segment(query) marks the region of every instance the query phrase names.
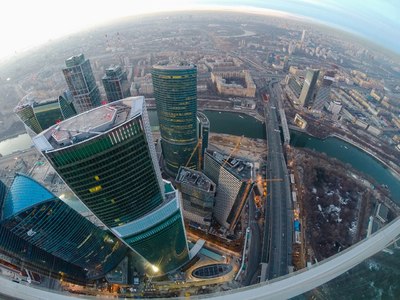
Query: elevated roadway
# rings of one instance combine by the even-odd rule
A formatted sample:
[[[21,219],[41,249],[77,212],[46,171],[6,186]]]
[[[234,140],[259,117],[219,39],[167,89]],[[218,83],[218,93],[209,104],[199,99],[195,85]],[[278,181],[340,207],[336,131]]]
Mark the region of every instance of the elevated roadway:
[[[277,278],[288,273],[288,268],[291,264],[292,230],[292,219],[291,198],[289,177],[284,157],[278,120],[276,103],[274,97],[271,97],[269,102],[265,105],[266,127],[268,150],[267,173],[267,179],[282,179],[282,181],[273,181],[268,183],[267,190],[267,201],[266,205],[267,211],[265,218],[264,239],[262,253],[262,262],[268,263],[267,272],[267,278],[261,278],[261,280]]]

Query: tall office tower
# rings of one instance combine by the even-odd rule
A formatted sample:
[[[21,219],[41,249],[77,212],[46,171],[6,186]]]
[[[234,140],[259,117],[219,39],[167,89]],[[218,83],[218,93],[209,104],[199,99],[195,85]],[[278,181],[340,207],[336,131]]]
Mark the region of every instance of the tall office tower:
[[[72,104],[68,98],[66,92],[58,98],[39,101],[34,95],[30,94],[26,96],[22,99],[14,110],[18,117],[24,124],[27,129],[27,131],[33,135],[39,133],[53,125],[73,115],[75,111]]]
[[[201,149],[197,149],[202,152],[200,152],[200,156],[199,169],[203,169],[204,161],[204,157],[205,149],[208,148],[208,144],[210,127],[210,123],[207,117],[204,113],[200,112],[197,112],[198,128],[198,137],[201,141]]]
[[[212,212],[214,205],[214,199],[216,191],[216,187],[215,183],[203,174],[203,173],[183,167],[181,167],[176,178],[177,183],[182,196],[182,200],[183,214],[186,220],[189,221],[189,226],[193,226],[195,228],[202,228],[203,230],[207,230],[211,224],[212,216]]]
[[[303,30],[302,33],[301,40],[301,44],[303,44],[305,39],[306,30]]]
[[[116,101],[131,96],[130,89],[130,85],[127,79],[127,74],[123,71],[119,65],[112,65],[106,69],[106,73],[102,79],[103,84],[107,97],[108,102]]]
[[[155,65],[151,70],[158,117],[159,121],[161,137],[161,143],[164,160],[164,164],[166,173],[175,178],[181,165],[185,167],[198,143],[196,114],[197,112],[197,67],[194,65]],[[187,166],[192,169],[196,169],[198,164],[196,155],[193,155],[191,160]]]
[[[61,111],[64,119],[67,119],[77,114],[75,107],[73,105],[73,98],[72,94],[69,90],[65,90],[58,98],[58,99]]]
[[[126,246],[111,234],[99,228],[78,213],[37,182],[25,175],[17,174],[14,179],[4,199],[3,204],[1,223],[2,227],[26,242],[67,262],[87,270],[86,276],[90,279],[95,279],[103,276],[117,266],[124,257],[128,250]]]
[[[316,86],[319,74],[319,70],[315,69],[309,69],[306,74],[304,83],[299,99],[300,104],[304,107],[311,107],[316,97]]]
[[[78,54],[80,55],[73,56],[69,58],[65,61],[66,67],[62,69],[65,78],[67,83],[68,87],[72,94],[74,99],[74,106],[77,112],[80,113],[91,109],[95,107],[100,106],[101,102],[100,92],[96,84],[96,83],[89,60],[85,58],[83,54]]]
[[[84,204],[118,237],[149,262],[149,266],[154,264],[163,273],[176,269],[188,260],[188,250],[178,196],[171,184],[162,180],[158,164],[144,97],[131,97],[104,105],[78,115],[50,128],[32,139],[34,144],[43,154],[66,183]]]
[[[251,178],[252,168],[248,163],[235,159],[231,158],[226,162],[227,157],[217,152],[213,152],[206,150],[204,160],[204,174],[214,182],[217,186],[213,215],[220,225],[222,225],[230,231],[233,231],[239,219],[240,215],[253,184]]]

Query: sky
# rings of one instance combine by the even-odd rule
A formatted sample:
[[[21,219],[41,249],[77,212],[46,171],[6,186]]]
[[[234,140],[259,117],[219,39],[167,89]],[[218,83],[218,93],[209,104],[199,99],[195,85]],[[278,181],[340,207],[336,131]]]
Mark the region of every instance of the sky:
[[[199,9],[221,9],[228,8],[242,11],[258,9],[266,9],[285,12],[301,16],[355,33],[396,52],[400,54],[400,0],[394,0],[246,0],[141,0],[70,0],[66,1],[54,0],[7,0],[1,3],[0,18],[0,59],[41,44],[51,39],[58,38],[91,27],[123,17],[140,14],[164,11]]]

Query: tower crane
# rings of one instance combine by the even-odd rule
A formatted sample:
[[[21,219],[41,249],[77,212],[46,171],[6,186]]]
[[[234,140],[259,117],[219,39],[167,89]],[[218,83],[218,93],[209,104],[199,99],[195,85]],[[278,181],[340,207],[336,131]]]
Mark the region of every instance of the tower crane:
[[[189,167],[188,166],[194,155],[197,149],[198,149],[198,170],[202,169],[201,168],[201,148],[202,140],[199,138],[197,143],[192,152],[188,160],[185,165],[185,167]]]
[[[228,157],[228,158],[225,159],[221,166],[222,167],[226,166],[225,165],[232,156],[233,155],[238,151],[241,145],[241,142],[244,136],[243,134],[238,140],[235,146],[230,153]]]

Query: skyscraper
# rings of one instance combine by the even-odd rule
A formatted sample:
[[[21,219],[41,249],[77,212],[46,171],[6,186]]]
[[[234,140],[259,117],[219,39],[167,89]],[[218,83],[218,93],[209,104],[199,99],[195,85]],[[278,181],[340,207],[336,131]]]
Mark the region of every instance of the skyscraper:
[[[74,106],[77,112],[81,113],[88,110],[98,106],[101,104],[101,100],[100,93],[95,80],[89,60],[85,58],[83,54],[79,54],[69,58],[65,61],[66,67],[62,69],[65,78],[67,83],[68,87],[72,94],[74,99]]]
[[[176,178],[176,181],[179,185],[179,190],[182,195],[182,199],[183,213],[186,220],[189,221],[189,225],[196,228],[200,227],[205,230],[207,230],[211,224],[213,207],[214,207],[214,199],[216,191],[216,185],[206,176],[203,173],[183,167],[181,167]]]
[[[151,70],[158,117],[159,121],[161,137],[161,143],[164,160],[165,171],[174,178],[177,174],[180,166],[185,166],[192,154],[198,142],[196,112],[197,114],[197,67],[194,65],[155,65]],[[196,170],[198,157],[194,154],[187,167]]]
[[[29,94],[22,99],[14,110],[18,117],[24,124],[28,131],[32,131],[35,135],[55,124],[58,122],[70,117],[76,114],[70,98],[68,96],[68,92],[65,92],[57,98],[43,100],[39,101],[34,95]]]
[[[213,215],[219,224],[231,231],[235,228],[249,193],[250,193],[252,187],[251,176],[251,166],[242,161],[231,158],[225,162],[227,157],[217,152],[213,152],[206,150],[204,158],[204,174],[214,182],[217,186]]]
[[[87,278],[97,278],[112,270],[124,257],[128,248],[111,234],[97,227],[66,204],[37,182],[25,175],[17,174],[14,179],[12,184],[5,197],[3,203],[1,226],[28,243],[67,262],[87,270]]]
[[[112,65],[106,69],[106,73],[102,79],[103,84],[107,97],[107,101],[111,102],[125,98],[131,96],[130,90],[130,86],[128,81],[126,72],[122,71],[121,67],[118,65]]]
[[[76,116],[48,129],[33,139],[35,145],[46,157],[58,173],[77,196],[112,232],[151,264],[157,266],[162,274],[175,269],[187,261],[188,251],[181,212],[177,194],[171,184],[162,180],[158,164],[149,121],[145,104],[144,97],[131,97],[104,105]]]
[[[316,86],[319,74],[319,70],[315,69],[309,69],[306,74],[304,84],[300,94],[299,100],[300,104],[304,107],[311,107],[315,99],[316,95]]]
[[[205,149],[208,148],[208,144],[210,127],[210,123],[207,117],[204,113],[200,112],[197,112],[198,126],[198,138],[201,139],[201,149],[197,150],[201,151],[200,156],[201,163],[199,167],[201,169],[203,168],[204,162],[204,157]]]

